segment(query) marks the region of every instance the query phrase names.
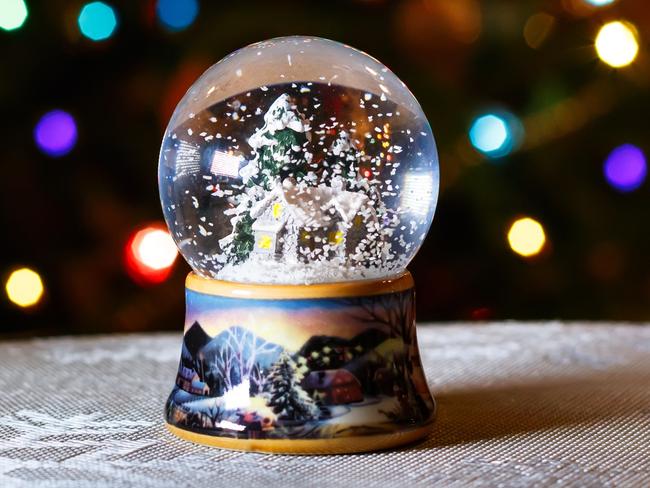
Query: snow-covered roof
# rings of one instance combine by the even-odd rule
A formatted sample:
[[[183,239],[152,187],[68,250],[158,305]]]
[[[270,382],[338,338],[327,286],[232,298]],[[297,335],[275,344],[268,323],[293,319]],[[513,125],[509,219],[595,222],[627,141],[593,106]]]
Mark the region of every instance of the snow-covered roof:
[[[284,225],[284,221],[277,221],[273,220],[263,221],[259,219],[252,224],[252,230],[257,231],[264,231],[273,233],[277,233],[282,229]]]
[[[259,218],[272,202],[280,201],[285,204],[284,212],[288,212],[293,218],[295,224],[300,226],[317,227],[329,226],[332,222],[332,214],[329,209],[334,208],[336,213],[344,222],[349,223],[369,202],[368,197],[362,193],[350,192],[335,186],[334,187],[323,184],[316,186],[296,185],[288,179],[281,184],[276,185],[265,198],[253,205],[251,212],[252,218]]]

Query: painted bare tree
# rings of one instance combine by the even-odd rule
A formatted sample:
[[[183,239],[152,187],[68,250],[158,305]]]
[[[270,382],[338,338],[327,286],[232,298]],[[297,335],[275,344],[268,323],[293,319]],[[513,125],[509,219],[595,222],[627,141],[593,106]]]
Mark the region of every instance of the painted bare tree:
[[[378,326],[385,330],[392,337],[401,338],[410,349],[415,348],[416,342],[416,334],[414,321],[415,317],[415,303],[411,292],[406,291],[383,295],[379,297],[362,297],[349,301],[355,311],[355,318],[361,322]]]
[[[412,290],[388,294],[377,297],[364,297],[353,299],[350,303],[357,312],[356,317],[359,321],[379,327],[387,331],[393,337],[402,339],[405,345],[403,354],[395,354],[390,362],[394,381],[394,391],[400,405],[395,412],[383,412],[393,420],[399,421],[422,420],[430,414],[428,407],[418,392],[413,380],[414,366],[420,363],[415,324],[415,303]]]
[[[203,367],[209,370],[206,379],[212,390],[218,396],[240,384],[246,379],[250,381],[252,393],[261,391],[264,385],[265,375],[259,361],[264,362],[264,356],[276,353],[278,346],[263,339],[252,332],[239,327],[233,327],[222,333],[218,347],[202,355],[201,360]]]

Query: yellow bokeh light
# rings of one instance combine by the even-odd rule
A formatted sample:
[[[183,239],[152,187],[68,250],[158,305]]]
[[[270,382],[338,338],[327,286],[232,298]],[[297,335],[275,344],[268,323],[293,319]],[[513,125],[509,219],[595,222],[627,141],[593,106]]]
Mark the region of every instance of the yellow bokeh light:
[[[22,268],[12,272],[9,277],[6,283],[5,288],[9,300],[20,307],[29,307],[38,303],[43,295],[44,289],[42,279],[38,273],[28,268]]]
[[[618,21],[614,21],[606,24],[600,29],[597,35],[595,43],[595,48],[598,55],[601,60],[610,66],[617,68],[625,67],[633,62],[637,56],[639,48],[635,26],[626,22]]]
[[[533,256],[539,253],[545,245],[546,237],[544,230],[541,224],[532,218],[527,217],[519,219],[513,223],[509,230],[507,237],[510,246],[513,251],[525,257]]]

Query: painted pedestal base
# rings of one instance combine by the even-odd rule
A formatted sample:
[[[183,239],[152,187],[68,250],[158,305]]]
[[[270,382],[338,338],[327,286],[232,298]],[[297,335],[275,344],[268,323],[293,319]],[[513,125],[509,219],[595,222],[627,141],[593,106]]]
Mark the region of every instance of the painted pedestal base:
[[[266,452],[305,454],[343,453],[378,450],[413,442],[425,436],[432,426],[435,408],[421,365],[416,341],[413,284],[410,274],[406,273],[396,279],[301,286],[281,285],[247,285],[202,279],[191,273],[186,282],[187,314],[181,357],[175,386],[166,404],[166,419],[169,430],[181,438],[208,445],[231,449]]]

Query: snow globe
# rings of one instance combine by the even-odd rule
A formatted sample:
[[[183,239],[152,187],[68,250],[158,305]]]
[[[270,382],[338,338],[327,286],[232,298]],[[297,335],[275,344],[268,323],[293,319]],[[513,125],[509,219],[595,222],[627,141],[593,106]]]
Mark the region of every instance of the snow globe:
[[[431,431],[435,408],[420,361],[416,338],[413,280],[406,267],[424,240],[433,219],[439,182],[437,150],[428,121],[412,93],[387,67],[363,52],[333,41],[311,37],[285,37],[257,43],[236,51],[208,69],[190,88],[177,107],[164,134],[159,161],[160,196],[167,226],[192,270],[186,281],[187,310],[179,370],[165,409],[167,427],[177,436],[199,443],[231,449],[287,453],[337,453],[376,450],[415,441]]]

